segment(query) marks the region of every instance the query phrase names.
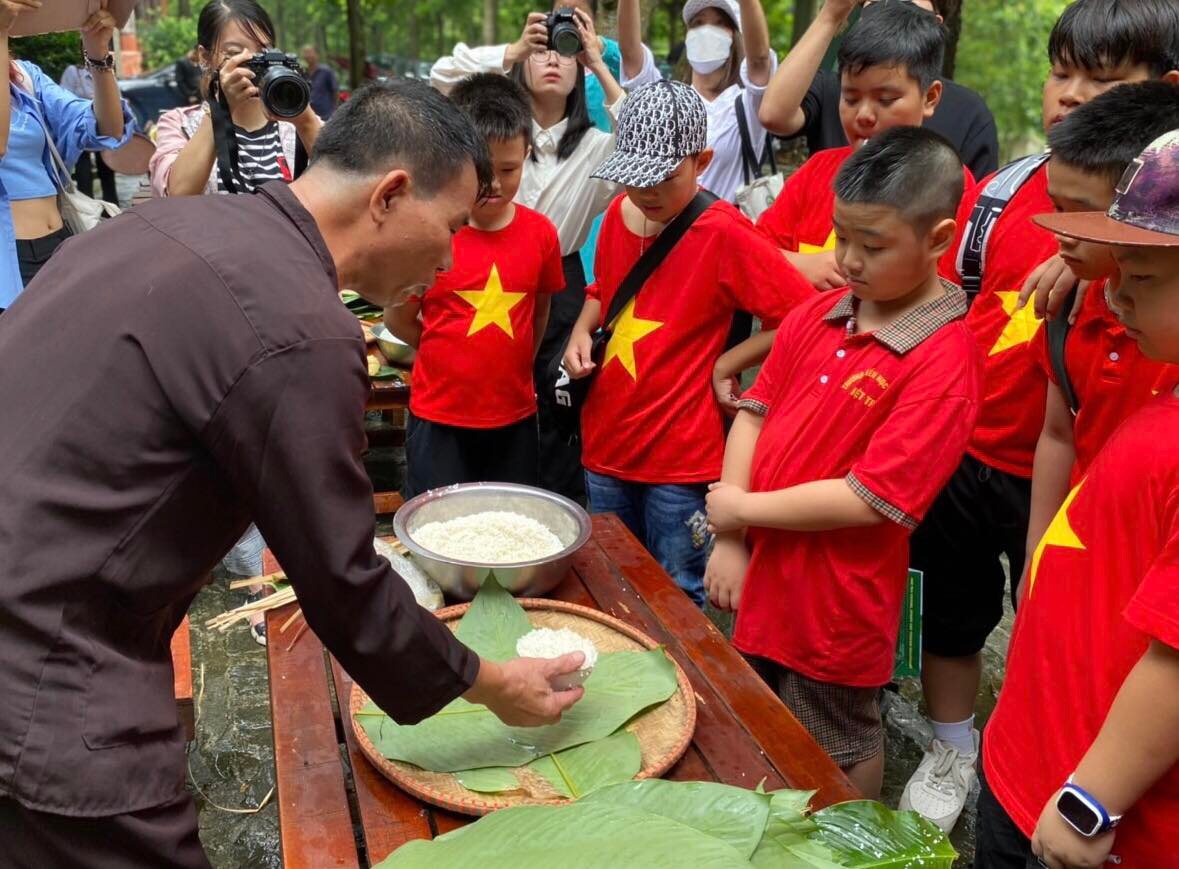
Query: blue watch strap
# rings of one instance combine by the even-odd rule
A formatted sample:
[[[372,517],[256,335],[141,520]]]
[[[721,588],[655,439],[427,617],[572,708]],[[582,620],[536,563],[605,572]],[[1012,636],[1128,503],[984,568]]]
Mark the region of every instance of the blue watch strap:
[[[1061,790],[1071,792],[1081,799],[1098,813],[1101,823],[1096,835],[1106,832],[1116,827],[1122,816],[1112,816],[1097,798],[1080,786],[1073,783],[1071,777]]]

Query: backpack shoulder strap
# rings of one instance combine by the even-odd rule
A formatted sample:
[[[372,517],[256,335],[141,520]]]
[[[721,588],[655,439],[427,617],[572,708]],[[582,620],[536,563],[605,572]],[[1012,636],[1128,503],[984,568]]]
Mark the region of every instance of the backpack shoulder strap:
[[[734,103],[738,128],[740,134],[741,148],[741,160],[744,182],[747,186],[758,176],[760,167],[752,145],[751,134],[742,98],[739,94]]]
[[[972,209],[957,255],[957,267],[962,279],[962,289],[972,298],[980,291],[985,260],[986,246],[995,224],[1009,202],[1036,171],[1046,163],[1050,155],[1047,151],[1019,159],[1000,169],[986,186]]]
[[[1049,320],[1045,325],[1050,361],[1058,385],[1074,417],[1079,412],[1079,400],[1067,369],[1065,354],[1067,338],[1072,327],[1066,314]],[[1061,308],[1062,313],[1071,311],[1078,291],[1075,285]]]

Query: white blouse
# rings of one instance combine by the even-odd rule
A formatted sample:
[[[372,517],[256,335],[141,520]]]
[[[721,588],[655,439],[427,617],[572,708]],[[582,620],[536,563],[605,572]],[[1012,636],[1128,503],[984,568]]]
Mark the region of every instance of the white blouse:
[[[514,201],[542,213],[556,226],[563,256],[575,253],[584,245],[594,222],[620,190],[619,185],[589,177],[614,150],[615,136],[592,127],[586,132],[573,153],[563,160],[558,160],[557,149],[567,125],[566,119],[547,129],[542,129],[534,120],[532,157],[525,161],[520,187]],[[467,75],[488,72],[504,74],[504,46],[471,48],[460,42],[452,55],[437,61],[431,71],[431,84],[445,93]],[[615,123],[625,99],[624,95],[605,107]]]
[[[714,152],[713,162],[701,176],[701,185],[718,197],[733,202],[738,189],[745,183],[742,166],[740,133],[736,113],[736,101],[742,98],[752,145],[759,158],[763,156],[767,132],[757,116],[767,87],[752,84],[748,77],[747,63],[743,61],[740,72],[742,85],[732,85],[712,101],[704,100],[708,121],[707,144]],[[644,46],[644,66],[633,79],[627,79],[624,70],[621,84],[628,91],[641,85],[660,80],[661,76],[650,49]],[[771,78],[777,69],[778,63],[776,54],[771,51]]]

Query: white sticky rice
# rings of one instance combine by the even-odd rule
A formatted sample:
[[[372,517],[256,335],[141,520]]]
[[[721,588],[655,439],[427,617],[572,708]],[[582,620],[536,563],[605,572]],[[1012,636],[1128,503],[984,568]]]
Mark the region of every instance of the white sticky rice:
[[[537,560],[556,554],[565,548],[560,539],[546,526],[532,518],[510,511],[485,511],[443,521],[429,522],[411,533],[414,542],[429,551],[448,558],[480,564],[508,564]]]
[[[373,541],[376,553],[385,558],[409,586],[413,593],[418,604],[431,611],[441,608],[444,602],[443,595],[438,585],[410,560],[400,555],[386,542],[378,538]]]
[[[537,628],[517,640],[516,651],[519,656],[533,658],[555,658],[570,653],[580,651],[586,656],[581,671],[590,670],[595,666],[598,655],[596,647],[592,641],[574,631],[567,628],[554,629],[546,628]]]

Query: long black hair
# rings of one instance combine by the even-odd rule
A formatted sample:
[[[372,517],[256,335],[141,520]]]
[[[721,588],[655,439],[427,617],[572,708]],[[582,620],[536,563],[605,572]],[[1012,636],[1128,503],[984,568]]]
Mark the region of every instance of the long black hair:
[[[276,35],[273,23],[268,13],[256,0],[209,0],[199,14],[197,26],[197,44],[209,52],[213,51],[224,27],[231,22],[239,22],[262,45],[273,46],[276,41]]]
[[[593,126],[589,114],[585,86],[585,70],[578,62],[578,72],[574,88],[567,98],[564,115],[567,124],[558,147],[558,160],[564,160],[572,155],[586,134]],[[524,69],[525,65],[531,62],[529,57],[515,65],[509,75],[529,93],[528,83]],[[537,159],[534,149],[530,158],[536,163]]]

